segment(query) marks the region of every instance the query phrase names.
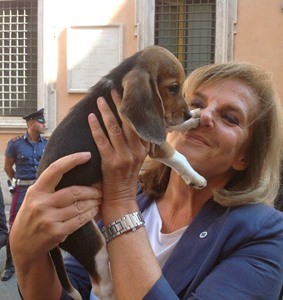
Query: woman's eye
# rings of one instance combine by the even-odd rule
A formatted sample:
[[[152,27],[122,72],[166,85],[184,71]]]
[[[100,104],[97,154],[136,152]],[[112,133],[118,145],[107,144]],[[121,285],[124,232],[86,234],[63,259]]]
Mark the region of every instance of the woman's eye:
[[[238,119],[235,115],[227,113],[227,114],[222,115],[223,120],[224,119],[231,124],[236,125],[240,125],[240,123]]]
[[[189,103],[189,107],[192,109],[200,108],[204,108],[204,105],[201,100],[196,99],[194,100]]]

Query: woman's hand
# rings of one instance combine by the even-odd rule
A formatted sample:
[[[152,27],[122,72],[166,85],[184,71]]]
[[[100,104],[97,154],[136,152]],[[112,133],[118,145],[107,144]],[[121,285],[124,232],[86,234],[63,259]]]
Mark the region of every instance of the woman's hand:
[[[98,104],[104,123],[109,135],[109,140],[105,135],[98,121],[94,115],[89,115],[89,123],[93,137],[96,143],[101,156],[103,180],[102,182],[103,200],[101,207],[102,220],[105,226],[127,214],[139,210],[136,199],[138,176],[143,162],[149,150],[149,143],[144,143],[122,117],[122,129],[118,124],[112,112],[103,98],[99,98]],[[144,296],[161,275],[161,271],[148,240],[147,234],[144,227],[141,227],[137,230],[124,233],[115,238],[108,243],[108,250],[115,293],[117,299],[142,299]],[[113,90],[112,97],[119,112],[121,100],[119,96]]]
[[[122,129],[119,125],[113,113],[104,98],[98,98],[98,107],[102,115],[103,121],[107,130],[109,135],[109,140],[105,135],[95,115],[90,113],[89,120],[89,125],[93,136],[101,156],[103,179],[102,187],[103,193],[103,208],[107,205],[114,207],[122,205],[131,205],[133,199],[136,199],[138,175],[143,162],[149,150],[149,144],[142,141],[135,131],[129,126],[125,120],[121,117],[122,121]],[[115,90],[111,94],[118,111],[121,104],[121,99]]]
[[[100,206],[102,194],[99,187],[72,186],[56,191],[55,188],[64,174],[76,166],[86,163],[90,158],[90,153],[77,153],[62,158],[53,163],[41,174],[36,183],[29,188],[22,205],[13,224],[10,234],[10,242],[13,259],[15,265],[18,285],[24,299],[60,299],[62,288],[48,252],[59,244],[70,234],[92,219],[97,213]]]
[[[102,194],[99,188],[94,187],[76,186],[69,187],[56,191],[55,188],[64,174],[76,166],[87,162],[90,158],[90,152],[73,154],[62,158],[50,165],[41,175],[35,184],[31,186],[28,190],[22,205],[18,213],[10,234],[10,239],[12,254],[15,262],[24,265],[36,260],[36,258],[47,253],[61,242],[70,234],[89,221],[97,214],[101,201]]]

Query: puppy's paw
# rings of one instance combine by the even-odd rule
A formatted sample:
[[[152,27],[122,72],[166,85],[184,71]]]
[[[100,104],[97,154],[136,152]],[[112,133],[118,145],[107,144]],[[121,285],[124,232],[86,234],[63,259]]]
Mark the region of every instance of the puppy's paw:
[[[180,125],[181,129],[181,131],[187,131],[198,127],[200,122],[200,119],[198,118],[192,118]]]
[[[180,131],[186,131],[190,130],[199,126],[200,119],[198,118],[192,118],[186,121],[181,124],[173,126],[171,126],[167,128],[167,132]]]
[[[190,111],[192,115],[192,118],[200,118],[201,113],[201,109],[199,108],[195,109]]]
[[[202,176],[201,180],[199,180],[195,182],[191,182],[191,184],[190,184],[193,188],[198,189],[203,189],[207,184],[206,178],[205,180]]]
[[[207,184],[207,182],[205,178],[197,174],[198,175],[192,176],[194,177],[190,176],[183,175],[182,177],[186,184],[190,186],[191,186],[196,189],[200,189],[204,188]]]
[[[201,109],[198,108],[191,111],[192,117],[188,120],[181,124],[181,130],[183,131],[187,131],[198,127],[200,122]]]

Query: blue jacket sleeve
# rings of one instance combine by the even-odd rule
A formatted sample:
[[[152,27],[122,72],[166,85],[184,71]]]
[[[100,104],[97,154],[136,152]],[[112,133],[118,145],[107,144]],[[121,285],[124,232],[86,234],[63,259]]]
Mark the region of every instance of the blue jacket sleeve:
[[[165,299],[175,300],[179,299],[172,289],[167,281],[164,276],[161,276],[158,280],[146,295],[143,299],[144,300],[161,300],[159,299],[167,300]]]

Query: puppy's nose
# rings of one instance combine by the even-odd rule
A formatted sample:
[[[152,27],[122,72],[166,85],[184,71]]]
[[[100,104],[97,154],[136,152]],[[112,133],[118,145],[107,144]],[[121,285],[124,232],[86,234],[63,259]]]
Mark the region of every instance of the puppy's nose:
[[[191,112],[188,110],[187,109],[184,113],[184,118],[185,120],[189,120],[192,116]]]

